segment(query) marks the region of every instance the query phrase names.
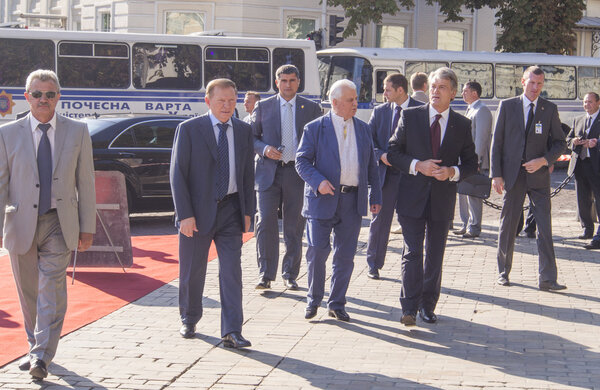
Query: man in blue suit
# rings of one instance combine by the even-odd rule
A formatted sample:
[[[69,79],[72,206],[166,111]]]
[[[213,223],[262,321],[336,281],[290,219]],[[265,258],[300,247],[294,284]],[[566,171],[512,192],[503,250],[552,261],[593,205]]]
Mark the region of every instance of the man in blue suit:
[[[328,301],[329,315],[341,321],[349,321],[350,317],[345,311],[346,293],[354,265],[354,259],[362,217],[367,214],[367,198],[370,197],[371,211],[374,215],[379,212],[381,203],[381,194],[377,169],[370,131],[367,124],[355,118],[357,107],[357,97],[356,86],[351,81],[344,79],[333,83],[329,95],[333,111],[306,125],[296,156],[296,168],[301,178],[305,181],[303,215],[307,220],[307,233],[308,249],[306,254],[308,267],[308,291],[305,318],[310,319],[316,315],[324,295],[325,275],[325,264],[330,251],[330,236],[333,229],[333,259],[330,295]],[[369,196],[368,185],[373,186]]]
[[[397,201],[401,172],[390,164],[387,159],[387,153],[388,143],[396,128],[400,117],[401,111],[409,107],[420,106],[422,103],[409,97],[407,93],[408,87],[408,82],[405,76],[399,73],[388,74],[384,81],[384,93],[387,103],[377,106],[373,111],[369,123],[372,134],[376,158],[379,166],[379,173],[382,195],[382,210],[371,219],[367,251],[367,262],[369,267],[368,276],[372,279],[379,279],[379,271],[384,265],[391,225]]]
[[[250,120],[254,135],[254,147],[256,155],[255,188],[257,192],[258,208],[258,216],[256,224],[257,258],[260,278],[256,289],[268,289],[276,276],[279,257],[279,231],[277,209],[281,204],[282,214],[283,236],[286,248],[282,262],[281,273],[286,287],[295,291],[298,287],[296,280],[299,273],[302,254],[302,238],[305,222],[301,214],[303,182],[294,169],[296,150],[302,136],[302,132],[306,124],[321,115],[321,109],[318,104],[296,94],[300,84],[299,71],[295,66],[287,64],[276,70],[276,83],[279,90],[279,94],[258,102]]]
[[[405,173],[401,181],[397,209],[404,236],[405,248],[402,261],[402,286],[400,300],[403,312],[401,323],[407,326],[415,326],[417,310],[423,322],[434,323],[438,320],[434,312],[441,290],[442,264],[450,222],[454,216],[457,181],[477,172],[478,164],[471,132],[470,120],[452,110],[449,105],[457,92],[457,77],[450,68],[440,68],[429,75],[429,104],[403,110],[398,128],[390,141],[387,158],[392,165]],[[426,253],[424,259],[423,250],[426,235]]]
[[[203,315],[202,298],[207,267],[208,254],[211,243],[214,239],[219,259],[219,279],[221,308],[221,335],[225,346],[235,348],[247,347],[252,344],[240,335],[243,321],[241,259],[242,233],[249,230],[251,217],[254,213],[253,139],[250,125],[233,117],[238,92],[234,83],[227,79],[215,79],[207,84],[205,100],[209,108],[208,114],[182,122],[177,129],[172,153],[170,177],[179,235],[180,274],[179,303],[182,326],[179,333],[185,338],[194,338],[196,324]]]

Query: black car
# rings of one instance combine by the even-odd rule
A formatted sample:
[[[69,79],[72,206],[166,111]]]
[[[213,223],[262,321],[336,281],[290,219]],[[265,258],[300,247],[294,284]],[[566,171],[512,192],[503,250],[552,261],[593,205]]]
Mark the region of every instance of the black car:
[[[95,170],[114,171],[120,171],[125,175],[128,201],[130,211],[138,211],[150,207],[154,209],[172,209],[171,191],[169,180],[169,172],[171,152],[175,130],[179,123],[190,118],[181,116],[135,116],[124,117],[101,117],[97,119],[86,119],[92,140],[94,164]]]

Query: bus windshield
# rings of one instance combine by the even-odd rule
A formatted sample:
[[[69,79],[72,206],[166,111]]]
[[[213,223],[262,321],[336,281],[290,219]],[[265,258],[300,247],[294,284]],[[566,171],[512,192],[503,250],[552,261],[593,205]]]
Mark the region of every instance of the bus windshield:
[[[321,88],[322,100],[328,100],[326,94],[332,84],[341,79],[348,79],[352,81],[357,85],[358,103],[367,103],[371,102],[373,85],[373,68],[370,62],[364,58],[353,56],[335,56],[333,57],[319,56],[319,72],[321,80]]]

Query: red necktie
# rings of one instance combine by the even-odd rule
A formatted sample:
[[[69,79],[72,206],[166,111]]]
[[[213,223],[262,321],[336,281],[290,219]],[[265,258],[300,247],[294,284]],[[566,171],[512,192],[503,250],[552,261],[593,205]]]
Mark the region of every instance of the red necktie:
[[[430,127],[431,143],[432,150],[434,159],[438,157],[441,140],[441,127],[439,121],[442,116],[441,114],[437,114],[434,121]]]

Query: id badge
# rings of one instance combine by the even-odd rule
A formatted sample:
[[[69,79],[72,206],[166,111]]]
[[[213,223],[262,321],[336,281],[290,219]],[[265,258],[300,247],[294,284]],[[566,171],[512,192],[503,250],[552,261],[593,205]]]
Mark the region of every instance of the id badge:
[[[535,124],[535,134],[542,134],[542,124],[543,123],[539,122]]]

